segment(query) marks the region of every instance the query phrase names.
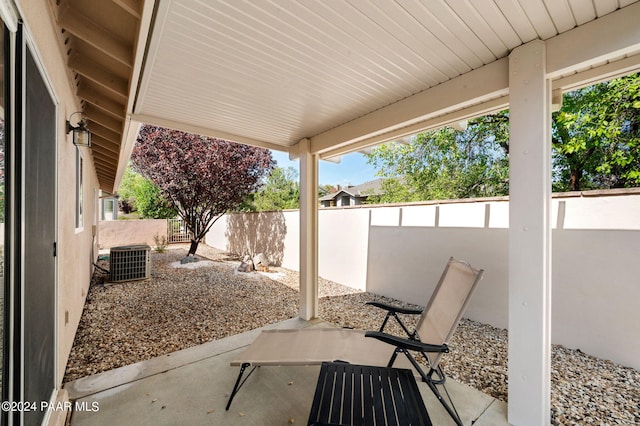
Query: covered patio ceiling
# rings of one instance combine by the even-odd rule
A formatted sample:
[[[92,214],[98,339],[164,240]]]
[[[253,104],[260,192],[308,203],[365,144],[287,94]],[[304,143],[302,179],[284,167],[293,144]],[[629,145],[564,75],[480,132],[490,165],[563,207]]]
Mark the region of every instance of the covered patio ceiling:
[[[549,53],[556,77],[566,77],[638,54],[638,46],[619,46],[614,53],[596,52],[602,45],[638,29],[632,16],[638,16],[640,8],[629,0],[547,1],[400,1],[200,2],[176,0],[159,2],[133,113],[134,120],[166,126],[281,150],[289,150],[302,139],[309,138],[311,151],[326,157],[501,108],[507,106],[508,76],[507,56],[515,48],[533,40],[558,38],[557,48]],[[617,13],[621,22],[606,27],[593,25],[578,37],[560,36],[591,22],[595,23],[622,7],[631,9]],[[576,55],[589,50],[580,69],[564,69],[564,54]],[[640,64],[638,55],[631,60],[634,67]]]
[[[91,111],[96,108],[121,119],[121,134],[108,157],[96,148],[92,152],[101,187],[109,192],[117,189],[142,122],[284,151],[300,159],[300,316],[307,320],[318,316],[318,226],[317,189],[318,159],[328,158],[509,107],[510,111],[509,300],[509,422],[513,424],[548,424],[550,406],[551,290],[551,112],[565,91],[640,70],[640,3],[636,0],[364,0],[300,1],[176,0],[51,0],[61,27],[61,42],[68,48],[70,74],[91,125],[103,125]],[[92,50],[98,48],[106,52],[131,51],[130,67],[112,66]],[[129,87],[127,92],[113,90],[116,85]],[[102,89],[87,90],[100,82]]]
[[[561,91],[640,69],[640,4],[635,0],[565,0],[371,1],[337,0],[329,2],[309,1],[82,0],[52,0],[52,8],[61,29],[61,42],[68,56],[68,66],[94,137],[93,157],[101,187],[109,192],[117,189],[140,123],[160,125],[298,154],[295,145],[308,138],[311,152],[325,158],[507,107],[508,103],[508,56],[513,49],[535,39],[547,41],[547,68],[558,97]]]

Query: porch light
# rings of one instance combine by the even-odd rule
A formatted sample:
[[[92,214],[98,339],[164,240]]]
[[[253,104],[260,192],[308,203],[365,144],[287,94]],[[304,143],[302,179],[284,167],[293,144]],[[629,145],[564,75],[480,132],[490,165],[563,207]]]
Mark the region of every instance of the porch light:
[[[70,119],[76,114],[81,114],[81,112],[74,112],[67,121],[67,134],[73,130],[73,145],[80,147],[84,147],[91,148],[91,133],[86,126],[86,123],[84,119],[80,119],[76,125],[76,126],[71,125]]]

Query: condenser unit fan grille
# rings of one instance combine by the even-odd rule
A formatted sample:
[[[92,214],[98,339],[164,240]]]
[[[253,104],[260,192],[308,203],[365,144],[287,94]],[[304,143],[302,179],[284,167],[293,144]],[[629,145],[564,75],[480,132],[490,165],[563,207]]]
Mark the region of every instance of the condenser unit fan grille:
[[[146,279],[150,277],[150,246],[146,245],[133,245],[127,246],[114,247],[110,249],[110,282],[116,282],[138,280]]]

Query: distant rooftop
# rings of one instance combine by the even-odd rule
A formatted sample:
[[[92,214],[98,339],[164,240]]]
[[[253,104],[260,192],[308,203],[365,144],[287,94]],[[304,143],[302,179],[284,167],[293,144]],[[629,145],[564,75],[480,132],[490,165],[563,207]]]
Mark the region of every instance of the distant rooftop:
[[[370,181],[366,182],[362,184],[354,186],[348,186],[342,187],[337,191],[327,195],[320,198],[319,201],[329,201],[335,198],[338,194],[343,193],[351,195],[355,197],[365,197],[373,195],[382,195],[382,182],[387,178],[380,178]]]

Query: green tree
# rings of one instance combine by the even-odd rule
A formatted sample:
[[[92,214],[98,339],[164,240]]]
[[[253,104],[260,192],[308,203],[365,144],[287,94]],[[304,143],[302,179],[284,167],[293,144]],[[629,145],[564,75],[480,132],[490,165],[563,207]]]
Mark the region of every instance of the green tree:
[[[634,74],[567,93],[563,97],[563,107],[553,117],[554,191],[576,191],[595,188],[601,189],[636,186],[640,184],[640,74]]]
[[[156,186],[148,179],[137,173],[128,167],[125,172],[119,192],[120,197],[134,206],[142,218],[159,219],[173,218],[177,216],[177,213],[164,198]]]
[[[504,111],[497,114],[478,118],[470,121],[466,130],[460,131],[449,128],[444,128],[419,134],[408,144],[386,144],[376,148],[367,161],[379,169],[377,175],[393,179],[386,179],[382,185],[384,194],[379,198],[378,202],[401,202],[440,199],[463,198],[504,195],[508,193],[508,113]]]
[[[254,194],[253,199],[253,203],[257,211],[273,211],[299,208],[299,199],[300,195],[297,171],[291,167],[286,169],[281,167],[275,167],[266,178],[260,191]]]
[[[128,165],[124,173],[120,187],[118,193],[120,201],[124,200],[128,203],[132,205],[134,210],[137,210],[136,200],[134,188],[137,180],[140,175],[136,173],[132,170],[130,165]]]
[[[640,186],[640,74],[635,74],[567,93],[563,96],[563,107],[552,116],[553,177],[553,191],[572,191]],[[385,177],[403,177],[403,179],[389,179],[382,185],[386,193],[380,201],[393,202],[503,195],[508,194],[508,111],[471,120],[467,129],[461,133],[448,128],[418,134],[410,145],[388,144],[375,149],[368,162],[379,168],[378,175]]]
[[[318,195],[320,197],[322,197],[326,195],[332,194],[338,191],[338,187],[330,184],[321,184],[320,186],[319,184]]]

